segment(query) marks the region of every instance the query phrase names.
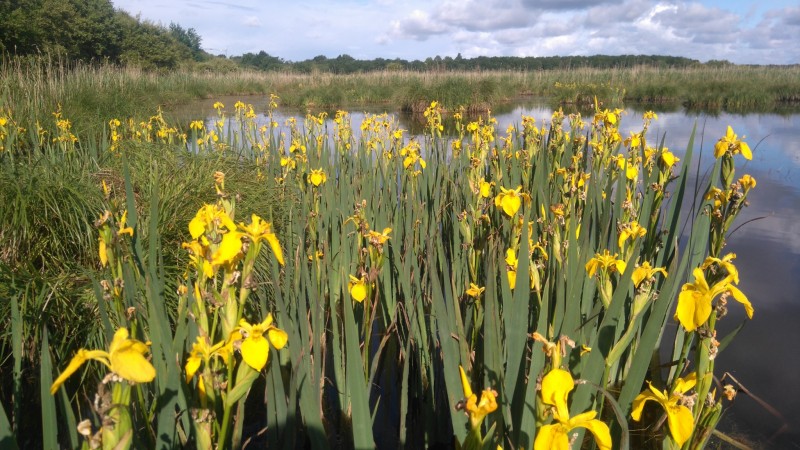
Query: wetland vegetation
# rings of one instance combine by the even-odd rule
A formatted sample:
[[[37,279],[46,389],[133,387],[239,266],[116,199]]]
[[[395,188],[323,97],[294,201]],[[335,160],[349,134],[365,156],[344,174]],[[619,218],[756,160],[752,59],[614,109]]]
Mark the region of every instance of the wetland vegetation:
[[[749,317],[754,309],[738,285],[738,270],[724,240],[757,181],[735,169],[737,159],[752,157],[748,144],[731,129],[716,142],[713,175],[695,201],[685,185],[693,143],[679,157],[647,135],[658,114],[644,113],[639,131],[620,135],[622,95],[599,95],[586,116],[556,111],[543,123],[523,115],[518,124],[501,130],[490,115],[471,116],[457,103],[425,102],[422,136],[409,136],[389,114],[367,115],[355,134],[347,112],[313,112],[279,124],[273,119],[281,94],[265,95],[263,111],[248,103],[215,104],[216,117],[174,124],[159,107],[170,92],[175,101],[248,89],[287,92],[288,105],[321,106],[327,101],[291,100],[295,96],[358,83],[388,92],[406,85],[434,89],[405,97],[418,103],[424,93],[446,94],[483,86],[495,93],[517,81],[529,91],[536,85],[525,73],[308,75],[241,72],[227,77],[189,72],[163,74],[104,66],[27,66],[17,59],[4,66],[0,165],[2,170],[0,291],[6,323],[2,340],[5,432],[2,438],[18,445],[57,445],[238,447],[248,440],[316,447],[454,445],[470,448],[501,445],[547,448],[583,428],[601,449],[657,439],[675,447],[702,448],[710,438],[731,439],[714,429],[736,385],[715,385],[714,360],[730,341],[714,334],[724,309],[740,302]],[[682,202],[699,201],[689,241],[678,246]],[[637,422],[657,423],[666,408],[669,425],[652,434],[639,435]],[[24,403],[41,405],[41,420],[21,421]],[[665,325],[674,315],[683,327],[674,339],[662,340]],[[578,83],[565,72],[555,88]],[[661,370],[652,355],[670,354]],[[595,70],[571,73],[585,82]]]
[[[450,447],[568,448],[570,442],[603,448],[657,447],[695,449],[715,440],[736,443],[716,426],[742,386],[714,369],[740,328],[722,327],[730,308],[749,320],[758,307],[739,286],[740,263],[727,248],[727,239],[757,182],[740,165],[754,156],[746,138],[731,127],[713,138],[714,157],[696,188],[687,187],[696,143],[694,129],[680,149],[650,132],[659,114],[622,115],[628,102],[724,111],[769,111],[795,108],[800,100],[800,66],[745,66],[657,56],[562,58],[430,58],[425,61],[358,61],[346,55],[291,63],[263,53],[231,58],[203,53],[195,30],[146,23],[99,1],[81,2],[14,2],[0,16],[0,335],[0,447],[7,448],[238,448],[248,443],[293,448]],[[499,127],[490,111],[521,98],[546,98],[554,111],[544,120],[523,115],[508,127]],[[177,107],[198,99],[213,101],[214,115],[178,116]],[[390,112],[414,113],[421,130],[412,134]],[[355,129],[348,110],[377,106],[389,113],[366,114]],[[279,107],[300,112],[277,123]],[[635,131],[621,133],[621,121],[636,121]],[[224,95],[245,101],[219,102]]]

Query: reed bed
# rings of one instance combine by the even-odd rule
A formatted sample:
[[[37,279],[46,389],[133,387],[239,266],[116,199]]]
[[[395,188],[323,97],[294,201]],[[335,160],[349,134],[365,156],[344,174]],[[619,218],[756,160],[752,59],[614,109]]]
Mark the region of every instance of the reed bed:
[[[730,129],[714,146],[716,162],[697,199],[686,182],[694,141],[679,155],[651,141],[647,131],[657,114],[645,113],[641,131],[624,137],[617,132],[622,111],[595,104],[588,118],[556,111],[545,124],[523,116],[518,124],[500,131],[490,115],[467,121],[463,109],[427,102],[424,134],[412,137],[389,115],[368,115],[356,137],[347,112],[290,118],[282,134],[272,116],[281,99],[273,94],[264,113],[243,102],[215,105],[218,117],[178,127],[158,112],[145,120],[112,119],[96,127],[91,139],[77,136],[69,116],[57,108],[47,123],[23,123],[9,106],[0,107],[0,163],[5,201],[0,203],[2,291],[4,297],[3,376],[0,440],[10,447],[160,448],[165,447],[236,448],[254,444],[292,448],[454,447],[463,448],[637,448],[650,444],[672,448],[701,449],[713,438],[732,441],[714,428],[737,388],[714,371],[714,363],[735,335],[717,336],[716,325],[731,307],[743,307],[750,318],[754,308],[739,288],[734,255],[725,252],[725,239],[756,180],[735,170],[736,159],[752,157],[749,146]],[[691,202],[688,237],[680,234],[683,202]],[[83,271],[79,279],[64,276],[70,253]],[[22,410],[22,401],[41,406],[40,423]],[[453,129],[444,130],[443,113],[450,110]]]
[[[554,105],[575,104],[590,108],[595,97],[606,105],[619,105],[625,101],[678,104],[693,108],[739,111],[756,110],[762,111],[795,105],[800,99],[800,68],[796,66],[742,66],[674,68],[639,67],[619,69],[600,69],[582,68],[528,72],[494,71],[466,72],[402,72],[390,71],[343,75],[324,73],[301,74],[285,72],[261,72],[244,70],[204,71],[198,67],[166,72],[150,72],[135,68],[63,62],[43,57],[4,59],[0,67],[0,104],[13,105],[18,118],[27,117],[42,122],[60,105],[80,127],[103,123],[115,117],[143,117],[152,112],[152,105],[162,105],[168,112],[171,107],[191,100],[226,95],[279,95],[284,106],[316,110],[383,104],[421,113],[430,98],[436,98],[446,105],[461,105],[484,113],[496,105],[526,96],[549,97]]]

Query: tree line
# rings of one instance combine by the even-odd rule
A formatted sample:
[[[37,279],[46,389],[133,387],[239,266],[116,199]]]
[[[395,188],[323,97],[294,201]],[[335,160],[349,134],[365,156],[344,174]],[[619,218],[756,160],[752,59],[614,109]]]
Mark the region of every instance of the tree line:
[[[285,60],[262,51],[258,53],[248,53],[230,58],[242,66],[265,71],[287,71],[305,73],[317,71],[344,74],[387,70],[438,71],[508,70],[519,71],[530,71],[587,67],[604,69],[609,68],[627,68],[642,65],[660,67],[686,67],[701,64],[698,60],[681,57],[658,55],[616,55],[524,57],[500,56],[481,56],[473,58],[463,58],[459,53],[455,58],[448,56],[440,56],[430,57],[424,60],[384,59],[360,60],[346,54],[331,59],[321,55],[307,60],[295,62]]]

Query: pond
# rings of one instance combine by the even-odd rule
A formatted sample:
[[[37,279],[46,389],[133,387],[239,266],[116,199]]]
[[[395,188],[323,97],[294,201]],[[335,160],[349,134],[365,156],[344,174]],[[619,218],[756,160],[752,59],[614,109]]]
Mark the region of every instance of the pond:
[[[648,135],[651,142],[662,139],[672,152],[682,158],[694,126],[696,133],[692,171],[695,175],[689,181],[691,190],[698,177],[703,178],[713,163],[713,146],[730,125],[740,137],[744,135],[753,151],[752,162],[737,157],[737,177],[747,172],[757,180],[757,187],[749,195],[750,205],[739,215],[725,251],[737,254],[736,264],[740,271],[740,288],[749,298],[755,309],[754,318],[749,322],[738,304],[730,308],[730,314],[718,325],[722,336],[747,321],[734,342],[716,359],[716,374],[719,378],[727,371],[748,390],[750,395],[740,392],[733,405],[725,414],[720,425],[721,430],[756,447],[800,448],[800,399],[796,384],[800,377],[800,360],[795,352],[800,339],[800,195],[800,114],[744,114],[689,112],[679,108],[664,110],[654,107],[659,119],[651,124]],[[528,101],[507,106],[494,112],[501,134],[509,124],[520,124],[522,115],[534,117],[540,126],[550,119],[552,108],[541,102]],[[621,133],[626,137],[630,131],[640,131],[643,107],[627,107],[622,120]],[[238,98],[208,100],[198,104],[185,106],[190,113],[175,112],[180,119],[191,113],[196,119],[198,111],[207,111],[207,117],[213,116],[212,102],[220,100],[230,108]],[[389,114],[395,114],[402,128],[419,133],[419,126],[409,117],[388,109]],[[305,112],[277,110],[275,120],[282,125],[292,115],[301,123]],[[363,110],[350,112],[353,130],[356,134],[365,115]],[[258,113],[265,110],[267,99],[260,97],[256,99],[240,99],[254,104]],[[368,113],[381,113],[387,110],[371,108]],[[590,120],[590,113],[583,113]],[[669,326],[678,329],[676,323]]]

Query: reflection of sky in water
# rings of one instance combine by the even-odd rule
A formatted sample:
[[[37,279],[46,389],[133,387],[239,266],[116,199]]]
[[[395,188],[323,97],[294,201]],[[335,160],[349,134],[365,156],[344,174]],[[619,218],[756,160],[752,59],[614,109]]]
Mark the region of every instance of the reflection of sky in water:
[[[756,178],[758,185],[749,197],[750,206],[743,211],[734,226],[750,221],[729,237],[726,251],[736,253],[741,282],[739,286],[755,306],[755,314],[730,346],[717,360],[717,377],[729,371],[750,390],[780,411],[790,428],[769,446],[800,449],[800,399],[797,383],[800,378],[800,360],[795,356],[800,338],[800,252],[800,114],[785,116],[770,114],[737,115],[722,113],[717,115],[689,114],[682,112],[658,112],[658,119],[651,124],[648,133],[650,143],[664,142],[677,156],[683,156],[693,128],[697,124],[694,149],[696,162],[701,149],[701,176],[713,163],[713,146],[730,124],[738,136],[744,136],[753,150],[753,161],[736,156],[737,177],[747,172]],[[751,399],[741,395],[723,419],[722,429],[731,433],[740,432],[754,440],[757,447],[766,446],[765,439],[778,430],[781,423]],[[540,126],[550,120],[552,109],[540,106],[519,106],[495,115],[498,121],[498,132],[503,134],[508,125],[521,123],[522,114],[534,117]],[[729,304],[730,315],[719,323],[721,337],[744,320],[743,308],[736,302]],[[622,117],[621,134],[626,138],[630,131],[642,131],[641,111],[630,110]],[[365,113],[352,110],[351,121],[356,138]],[[281,114],[274,116],[282,126],[289,115],[297,116],[301,125],[303,113]],[[397,117],[401,128],[415,129],[404,117]],[[327,129],[332,133],[333,127],[330,122]],[[587,123],[592,117],[584,114]],[[207,110],[212,114],[209,100]]]
[[[716,374],[719,378],[727,371],[751,391],[782,413],[790,429],[768,444],[767,440],[782,424],[751,398],[741,395],[724,417],[721,427],[725,432],[738,433],[751,439],[755,447],[800,448],[800,396],[797,384],[800,379],[800,360],[796,355],[800,337],[800,198],[800,114],[785,116],[770,114],[735,115],[723,113],[715,116],[701,115],[690,116],[682,112],[658,113],[658,120],[652,123],[648,132],[651,142],[660,142],[663,136],[666,147],[683,157],[693,126],[697,125],[694,148],[695,160],[702,146],[701,173],[713,164],[713,146],[730,125],[740,137],[744,135],[753,152],[753,161],[747,161],[740,156],[736,157],[737,176],[748,173],[756,178],[758,185],[749,196],[750,206],[742,211],[733,227],[748,222],[729,237],[726,251],[737,253],[736,264],[740,271],[740,289],[748,295],[755,309],[754,319],[748,322],[730,346],[716,361]],[[513,113],[496,117],[503,130],[509,123],[519,123],[521,114],[533,116],[539,124],[551,117],[549,108],[518,108]],[[741,304],[729,303],[729,316],[718,323],[720,336],[724,336],[746,319]],[[641,111],[631,111],[622,118],[621,135],[628,136],[630,131],[641,131]]]

